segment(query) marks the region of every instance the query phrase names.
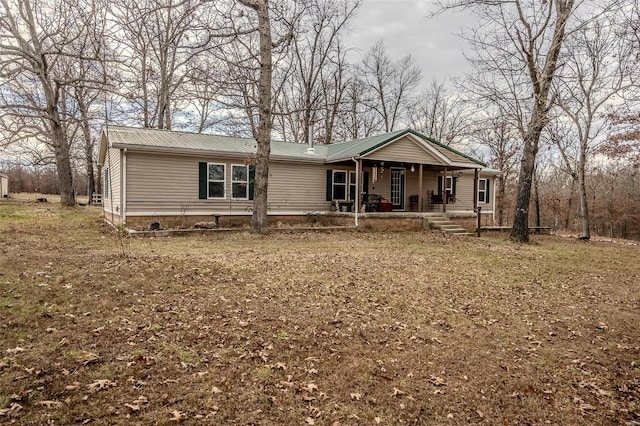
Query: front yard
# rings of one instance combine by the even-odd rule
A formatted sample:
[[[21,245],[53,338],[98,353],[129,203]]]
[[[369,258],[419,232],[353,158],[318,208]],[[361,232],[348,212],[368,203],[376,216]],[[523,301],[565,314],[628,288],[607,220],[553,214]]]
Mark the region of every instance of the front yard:
[[[627,424],[640,425],[640,246],[602,242],[587,243],[550,236],[537,236],[529,246],[510,243],[504,235],[458,238],[430,232],[388,232],[278,233],[264,238],[240,232],[168,238],[117,240],[112,229],[103,227],[96,208],[63,209],[54,204],[1,201],[0,212],[0,421],[24,424],[167,424],[306,424],[327,425],[386,424]]]

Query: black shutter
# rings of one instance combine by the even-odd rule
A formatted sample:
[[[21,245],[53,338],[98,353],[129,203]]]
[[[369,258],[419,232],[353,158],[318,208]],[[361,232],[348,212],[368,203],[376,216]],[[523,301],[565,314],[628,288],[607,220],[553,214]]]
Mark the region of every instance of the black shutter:
[[[255,172],[255,165],[250,165],[249,167],[248,176],[249,182],[249,186],[248,190],[249,192],[248,197],[249,195],[249,200],[253,200],[254,198],[254,192]]]
[[[486,189],[486,193],[485,197],[486,203],[490,203],[490,179],[486,179],[486,183],[485,187]]]
[[[199,162],[199,199],[208,199],[208,168],[206,162]]]
[[[438,176],[437,183],[437,191],[438,195],[442,195],[443,193],[443,176]]]
[[[364,189],[361,191],[368,195],[369,191],[369,172],[363,172],[363,179],[362,188]]]
[[[452,186],[452,195],[454,195],[456,194],[456,190],[458,177],[453,177]]]
[[[326,201],[332,201],[333,199],[333,171],[331,170],[327,170],[326,173]]]

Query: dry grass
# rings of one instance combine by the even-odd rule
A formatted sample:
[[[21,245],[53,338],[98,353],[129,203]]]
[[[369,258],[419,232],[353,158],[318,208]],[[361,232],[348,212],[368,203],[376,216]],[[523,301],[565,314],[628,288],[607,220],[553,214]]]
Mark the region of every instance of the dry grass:
[[[0,202],[0,337],[0,421],[27,424],[147,424],[182,423],[275,425],[280,424],[352,425],[361,424],[638,424],[640,420],[640,248],[606,243],[587,243],[553,237],[537,237],[533,245],[516,245],[499,236],[453,238],[434,233],[291,233],[262,237],[241,233],[179,238],[130,239],[123,256],[111,230],[102,227],[96,209],[62,209],[54,205]]]

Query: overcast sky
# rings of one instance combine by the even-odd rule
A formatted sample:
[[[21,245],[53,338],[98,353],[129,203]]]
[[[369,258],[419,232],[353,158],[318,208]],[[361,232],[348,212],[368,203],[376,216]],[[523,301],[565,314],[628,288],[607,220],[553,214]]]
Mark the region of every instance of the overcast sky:
[[[448,82],[451,76],[461,76],[469,67],[463,55],[464,42],[457,36],[464,26],[469,26],[473,21],[467,14],[448,12],[427,20],[427,14],[435,9],[432,0],[365,0],[351,24],[351,33],[344,38],[347,46],[361,49],[360,58],[363,52],[382,38],[385,43],[388,54],[396,61],[407,54],[411,54],[422,71],[423,78],[422,85],[428,85],[433,78]]]

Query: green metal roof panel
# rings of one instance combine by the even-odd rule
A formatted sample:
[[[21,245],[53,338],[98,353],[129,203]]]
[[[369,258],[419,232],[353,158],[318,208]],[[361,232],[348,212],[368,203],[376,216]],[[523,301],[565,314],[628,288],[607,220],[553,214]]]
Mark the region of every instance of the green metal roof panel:
[[[116,126],[108,126],[106,129],[110,143],[120,147],[138,147],[144,149],[156,150],[168,149],[183,152],[190,152],[195,151],[244,155],[255,153],[257,146],[255,139],[207,134],[201,134],[186,132]],[[347,160],[353,157],[361,157],[374,150],[396,140],[405,135],[410,134],[418,138],[449,159],[453,163],[480,165],[486,167],[485,164],[421,134],[410,129],[406,129],[355,140],[328,145],[315,145],[315,154],[308,154],[308,144],[275,141],[271,141],[271,158],[279,158],[297,159],[307,161],[336,161]]]
[[[356,156],[360,156],[395,139],[407,130],[403,130],[372,136],[362,139],[355,140],[333,144],[328,146],[328,153],[327,160],[329,161],[341,159],[347,159]]]
[[[107,130],[109,139],[113,145],[158,149],[167,148],[182,151],[207,151],[234,154],[247,154],[256,153],[257,143],[253,138],[245,138],[207,134],[199,134],[186,132],[112,126],[108,126]],[[315,156],[307,153],[308,145],[304,144],[276,141],[271,141],[271,157],[290,157],[311,160],[315,159],[323,161],[326,157],[326,146],[315,146]]]

